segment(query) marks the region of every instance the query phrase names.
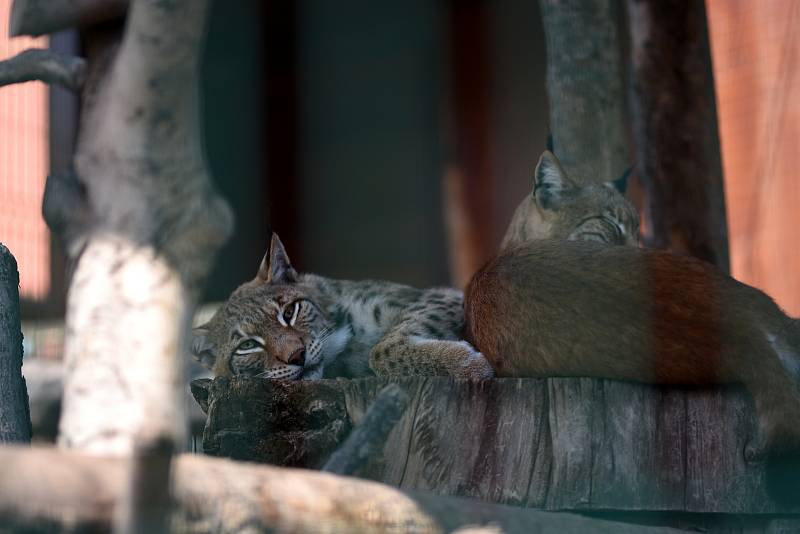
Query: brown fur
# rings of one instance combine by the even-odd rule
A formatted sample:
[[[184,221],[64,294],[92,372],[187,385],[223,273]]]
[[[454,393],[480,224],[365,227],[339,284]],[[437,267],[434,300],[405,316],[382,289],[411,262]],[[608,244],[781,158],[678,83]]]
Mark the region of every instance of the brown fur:
[[[699,260],[662,251],[623,247],[603,247],[592,243],[540,241],[524,243],[494,258],[474,276],[465,293],[465,338],[487,357],[499,377],[585,376],[677,385],[700,385],[742,381],[753,395],[759,417],[761,442],[752,442],[749,453],[800,447],[800,322],[785,315],[767,294],[739,282]]]

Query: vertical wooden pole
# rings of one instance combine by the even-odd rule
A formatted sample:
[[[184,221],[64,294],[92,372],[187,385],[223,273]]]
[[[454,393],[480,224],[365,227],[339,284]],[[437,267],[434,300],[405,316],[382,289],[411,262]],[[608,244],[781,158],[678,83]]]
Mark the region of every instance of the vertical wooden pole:
[[[725,203],[714,91],[704,0],[627,0],[631,35],[632,81],[631,103],[637,170],[646,192],[645,225],[648,231],[645,241],[648,245],[688,253],[729,271],[729,260]]]

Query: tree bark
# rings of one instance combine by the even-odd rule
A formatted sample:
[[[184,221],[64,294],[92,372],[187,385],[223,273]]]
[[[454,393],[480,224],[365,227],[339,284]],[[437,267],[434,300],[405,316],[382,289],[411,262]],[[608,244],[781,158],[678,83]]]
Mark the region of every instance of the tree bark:
[[[12,37],[23,35],[37,36],[56,32],[67,28],[76,27],[81,28],[123,16],[129,4],[129,0],[14,0],[11,11],[9,27],[9,32]]]
[[[0,443],[29,443],[31,438],[31,425],[26,384],[21,372],[23,354],[19,302],[19,279],[16,260],[7,247],[0,243]]]
[[[487,524],[507,534],[538,532],[569,532],[648,533],[675,532],[670,529],[633,525],[588,518],[570,514],[544,512],[396,489],[382,484],[328,474],[245,464],[195,455],[183,455],[176,458],[173,480],[175,501],[171,516],[171,532],[185,533],[232,532],[263,532],[284,533],[307,532],[395,532],[444,533],[467,527],[478,528]],[[24,449],[7,447],[0,449],[0,465],[4,465],[0,483],[0,524],[29,532],[108,531],[113,521],[113,510],[123,491],[125,467],[122,459],[96,457],[44,448]]]
[[[621,50],[615,10],[616,3],[611,0],[540,0],[547,50],[547,85],[554,152],[570,177],[581,184],[611,181],[621,176],[630,164],[627,147],[624,110],[625,105],[620,57]]]
[[[613,511],[642,514],[664,510],[688,513],[754,514],[775,513],[800,513],[800,500],[788,504],[776,501],[767,489],[766,464],[747,462],[742,451],[756,433],[756,420],[750,396],[740,386],[708,389],[672,389],[648,385],[586,378],[500,379],[474,383],[439,377],[409,377],[390,381],[378,378],[284,383],[262,379],[194,380],[193,389],[206,406],[208,417],[203,439],[205,453],[285,466],[319,468],[361,422],[379,391],[389,383],[396,383],[410,395],[409,406],[376,453],[358,470],[358,476],[411,489],[424,489],[443,494],[471,497],[491,502],[556,510]]]
[[[644,237],[648,245],[690,254],[716,265],[725,272],[729,272],[729,260],[723,178],[720,155],[714,90],[704,0],[627,0],[632,42],[631,48],[633,88],[631,98],[637,171],[646,191],[645,225],[649,234]]]
[[[198,293],[215,252],[231,230],[231,213],[211,185],[201,147],[197,95],[197,69],[208,2],[193,0],[138,0],[131,5],[124,39],[105,79],[98,82],[97,92],[85,101],[75,160],[76,174],[91,201],[91,225],[69,289],[65,346],[65,386],[59,444],[99,454],[130,454],[140,440],[167,437],[180,449],[185,443],[185,420],[183,399],[185,335]]]

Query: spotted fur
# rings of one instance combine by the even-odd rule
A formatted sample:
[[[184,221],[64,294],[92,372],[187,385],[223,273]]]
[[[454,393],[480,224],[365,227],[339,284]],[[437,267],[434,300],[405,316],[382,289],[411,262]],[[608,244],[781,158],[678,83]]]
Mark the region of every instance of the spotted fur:
[[[462,292],[447,288],[419,289],[389,282],[368,280],[362,281],[333,280],[310,274],[299,274],[295,272],[277,235],[273,235],[271,246],[255,279],[240,286],[206,324],[196,329],[192,345],[192,353],[218,376],[246,375],[288,379],[314,379],[326,377],[346,377],[406,375],[449,375],[460,378],[481,379],[492,377],[494,373],[485,358],[459,337],[463,327]]]

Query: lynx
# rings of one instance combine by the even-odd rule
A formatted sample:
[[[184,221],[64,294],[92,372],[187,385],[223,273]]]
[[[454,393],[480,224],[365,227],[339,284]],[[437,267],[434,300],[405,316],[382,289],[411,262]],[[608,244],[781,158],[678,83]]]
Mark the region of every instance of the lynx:
[[[270,247],[254,279],[240,286],[209,322],[195,330],[192,351],[196,358],[218,376],[253,375],[269,378],[300,379],[420,374],[427,375],[449,375],[460,378],[484,379],[495,375],[484,356],[461,338],[463,327],[463,293],[447,288],[419,289],[389,282],[334,280],[311,274],[299,274],[293,269],[278,236],[273,235]],[[591,239],[613,243],[636,243],[638,221],[635,210],[617,191],[604,186],[578,187],[569,181],[552,153],[544,152],[536,168],[536,183],[532,200],[524,200],[515,216],[517,231],[509,231],[506,241],[523,238]],[[519,220],[528,214],[535,223]]]
[[[767,294],[735,280],[703,261],[662,251],[625,247],[605,247],[586,242],[528,241],[499,255],[476,273],[465,292],[465,338],[488,358],[498,376],[532,377],[555,376],[584,376],[689,386],[736,382],[744,383],[753,396],[759,418],[761,440],[748,446],[748,455],[754,458],[764,451],[800,450],[800,321],[787,317]]]
[[[528,240],[554,239],[595,241],[612,245],[639,245],[639,218],[635,207],[623,196],[625,177],[615,182],[580,186],[568,176],[553,153],[546,150],[540,158],[534,172],[534,187],[532,193],[526,196],[517,208],[501,244],[501,249],[505,250]]]
[[[447,288],[419,289],[384,281],[356,281],[334,280],[311,274],[299,274],[293,269],[279,237],[273,233],[269,252],[265,256],[255,278],[236,289],[228,300],[206,324],[196,329],[192,347],[194,355],[217,376],[252,375],[269,378],[302,379],[419,374],[426,375],[447,374],[458,378],[485,379],[495,375],[483,356],[459,338],[463,325],[462,292]]]

